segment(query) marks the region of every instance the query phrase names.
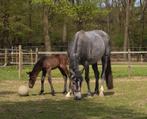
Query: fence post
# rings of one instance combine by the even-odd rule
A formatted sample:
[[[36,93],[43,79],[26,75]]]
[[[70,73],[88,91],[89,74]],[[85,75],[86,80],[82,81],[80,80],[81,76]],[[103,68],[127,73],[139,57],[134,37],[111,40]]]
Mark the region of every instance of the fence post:
[[[143,54],[141,54],[141,60],[140,58],[142,64],[143,62]]]
[[[38,48],[36,48],[36,52],[35,50],[36,54],[35,59],[35,64],[38,60]]]
[[[20,44],[19,47],[19,72],[18,70],[19,74],[19,79],[21,79],[22,75],[22,48]]]
[[[30,53],[31,57],[30,55],[31,61],[31,65],[33,65],[33,55],[32,50],[31,48]]]
[[[16,65],[16,67],[18,63],[19,65],[19,60],[18,62],[19,58],[18,59],[19,52],[17,47],[15,47],[15,55]]]
[[[130,49],[128,49],[128,78],[131,78],[131,58]]]
[[[12,45],[11,52],[11,61],[13,65],[14,59],[14,55],[13,57],[14,51],[13,52],[13,47]]]
[[[8,62],[8,51],[5,47],[5,57],[4,62],[5,60],[4,66],[6,66]]]

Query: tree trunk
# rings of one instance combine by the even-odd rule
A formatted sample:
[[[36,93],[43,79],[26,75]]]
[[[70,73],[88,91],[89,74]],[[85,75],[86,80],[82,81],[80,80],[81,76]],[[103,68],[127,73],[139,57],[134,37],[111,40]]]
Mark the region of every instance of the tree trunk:
[[[47,28],[49,28],[48,15],[48,6],[46,5],[44,5],[43,10],[43,30],[44,40],[45,50],[47,51],[51,51],[51,45],[49,33],[49,29]]]
[[[6,12],[8,11],[5,11],[3,17],[3,27],[2,36],[3,40],[2,44],[3,42],[2,47],[11,47],[11,43],[12,44],[9,38],[10,36],[9,37],[10,33],[9,22],[9,13]]]
[[[64,44],[67,40],[67,25],[64,19],[63,27],[63,31],[62,40]]]
[[[141,0],[140,0],[141,8],[140,6],[141,12],[141,20],[140,18],[141,29],[140,33],[141,35],[139,47],[139,50],[142,50],[143,43],[144,33],[144,28],[145,18],[144,20],[145,15],[144,15],[147,3],[145,0],[143,4],[141,2]]]
[[[107,17],[107,32],[110,36],[110,12]]]
[[[29,4],[28,2],[29,6],[29,10],[28,17],[28,22],[30,23],[28,23],[31,30],[32,26],[32,3],[31,5],[32,1],[33,0],[29,0]],[[27,42],[31,43],[32,37],[32,32],[30,32],[28,38],[29,41]]]
[[[128,47],[129,39],[129,34],[128,33],[129,29],[128,31],[129,23],[129,7],[130,9],[129,4],[129,0],[127,0],[126,4],[127,2],[126,7],[126,12],[125,25],[124,38],[123,50],[126,51],[127,51]],[[127,57],[127,54],[124,54],[124,58],[126,61]]]

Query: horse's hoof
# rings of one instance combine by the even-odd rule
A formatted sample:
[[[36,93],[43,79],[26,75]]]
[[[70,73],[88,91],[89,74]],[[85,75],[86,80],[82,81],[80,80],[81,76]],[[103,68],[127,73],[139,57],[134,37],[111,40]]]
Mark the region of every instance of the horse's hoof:
[[[44,92],[43,94],[44,91],[40,91],[39,95],[44,95]]]
[[[87,98],[92,98],[92,96],[87,96]]]
[[[98,96],[99,94],[98,90],[97,92],[96,90],[93,95],[94,96]]]
[[[92,96],[90,92],[88,92],[87,95],[87,97],[91,97]]]
[[[94,93],[93,96],[98,96],[98,93]]]
[[[55,91],[52,91],[51,94],[53,96],[55,96]]]
[[[104,97],[104,93],[102,92],[100,92],[99,96],[102,97]]]
[[[52,96],[55,96],[55,93],[51,93]]]
[[[65,97],[70,98],[68,97],[72,97],[71,96],[70,92],[68,92]]]
[[[67,91],[64,91],[61,93],[66,94],[67,94]]]
[[[39,93],[39,95],[44,95],[44,93]]]

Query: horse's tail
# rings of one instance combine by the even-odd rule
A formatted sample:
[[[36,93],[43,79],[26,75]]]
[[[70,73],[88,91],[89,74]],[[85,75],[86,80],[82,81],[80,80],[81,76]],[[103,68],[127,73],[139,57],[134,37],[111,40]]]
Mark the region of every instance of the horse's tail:
[[[108,89],[113,89],[113,79],[112,75],[111,62],[110,56],[108,56],[107,62],[107,66],[105,74],[106,78],[105,76],[106,80],[106,84]]]

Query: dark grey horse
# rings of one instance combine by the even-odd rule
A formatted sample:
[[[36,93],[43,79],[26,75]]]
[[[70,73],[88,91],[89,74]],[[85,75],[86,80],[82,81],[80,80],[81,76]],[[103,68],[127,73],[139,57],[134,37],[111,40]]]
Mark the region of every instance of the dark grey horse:
[[[111,69],[110,52],[110,45],[109,36],[104,31],[100,30],[87,31],[87,32],[81,30],[75,34],[75,38],[74,39],[69,46],[68,50],[69,62],[69,67],[71,75],[71,89],[74,95],[75,99],[81,99],[81,87],[83,78],[79,69],[79,64],[83,65],[85,72],[85,79],[87,83],[88,93],[88,95],[91,95],[91,92],[89,82],[89,65],[93,65],[92,66],[95,76],[96,79],[95,84],[95,89],[94,94],[96,95],[100,94],[100,96],[103,96],[104,88],[103,89],[104,81],[105,80],[106,80],[106,84],[108,89],[112,89],[113,87],[112,73]],[[97,63],[100,59],[102,62],[102,76],[101,74],[102,79],[101,83],[100,92],[99,91],[99,73],[97,65]],[[70,93],[70,92],[67,95],[67,97]]]

